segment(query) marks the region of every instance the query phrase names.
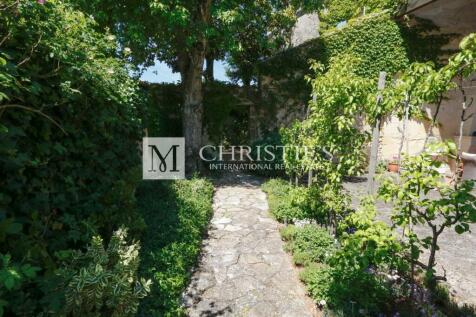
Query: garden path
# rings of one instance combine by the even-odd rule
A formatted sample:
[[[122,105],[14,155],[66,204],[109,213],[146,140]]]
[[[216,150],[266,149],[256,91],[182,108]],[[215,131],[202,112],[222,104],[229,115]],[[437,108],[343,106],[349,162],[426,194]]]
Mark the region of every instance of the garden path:
[[[251,176],[234,174],[225,176],[217,182],[213,205],[214,215],[208,232],[209,236],[204,241],[201,260],[197,269],[193,274],[191,283],[184,295],[184,303],[190,316],[300,316],[317,316],[317,311],[311,299],[307,296],[289,256],[283,251],[283,244],[279,232],[279,224],[269,216],[266,195],[260,188],[261,180]]]

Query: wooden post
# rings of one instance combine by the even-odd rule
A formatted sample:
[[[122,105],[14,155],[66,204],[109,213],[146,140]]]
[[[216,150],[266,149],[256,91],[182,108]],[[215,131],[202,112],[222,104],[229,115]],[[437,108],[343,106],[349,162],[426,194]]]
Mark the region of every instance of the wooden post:
[[[368,189],[368,193],[372,196],[375,192],[375,175],[378,158],[378,152],[380,135],[380,131],[382,123],[382,118],[379,116],[376,120],[372,133],[372,138],[370,158],[369,167],[368,178],[369,184]],[[378,88],[379,92],[376,101],[378,105],[382,100],[381,91],[384,89],[385,85],[386,76],[386,72],[380,72],[379,77],[378,84]]]

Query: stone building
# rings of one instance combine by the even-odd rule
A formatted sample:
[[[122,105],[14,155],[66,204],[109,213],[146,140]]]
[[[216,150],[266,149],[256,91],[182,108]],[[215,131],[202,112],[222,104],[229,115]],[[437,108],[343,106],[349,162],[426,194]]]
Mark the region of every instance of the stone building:
[[[476,9],[476,0],[415,0],[408,3],[407,14],[430,20],[440,28],[439,32],[446,34],[455,34],[445,49],[456,50],[461,39],[465,36],[476,31],[476,20],[474,16]],[[438,116],[439,125],[434,128],[433,135],[440,139],[456,139],[459,135],[459,131],[462,96],[458,91],[454,90],[448,93],[441,106]],[[390,160],[399,153],[397,143],[400,143],[402,122],[393,116],[388,119],[383,128],[381,138],[380,158]],[[429,121],[410,120],[407,126],[404,151],[410,154],[415,154],[421,151],[429,128]],[[463,134],[463,151],[467,152],[476,153],[476,115],[465,123]],[[476,97],[476,75],[464,84],[469,100]],[[425,105],[425,110],[430,118],[435,110],[435,105]],[[476,104],[469,109],[469,114],[476,112]]]
[[[256,120],[251,120],[249,124],[255,124],[253,138],[259,138],[268,131],[288,125],[295,120],[304,118],[308,102],[311,97],[311,92],[303,77],[309,73],[307,61],[311,58],[315,58],[321,54],[323,48],[319,40],[319,18],[314,14],[300,17],[295,27],[292,38],[292,47],[272,58],[267,64],[274,65],[281,63],[283,69],[279,73],[279,69],[266,70],[266,64],[260,80],[260,86],[262,94],[262,104],[257,107],[255,116]],[[465,36],[476,31],[476,20],[474,16],[476,9],[476,0],[410,0],[404,12],[395,19],[402,20],[407,16],[424,19],[433,22],[439,29],[434,34],[452,34],[448,43],[443,49],[456,50],[461,39]],[[440,108],[438,119],[439,125],[434,128],[433,135],[438,139],[456,139],[459,134],[461,99],[460,93],[455,90],[448,93]],[[395,117],[389,117],[382,127],[379,154],[379,160],[392,160],[398,153],[401,136],[402,122]],[[403,151],[410,154],[415,154],[421,152],[430,125],[429,121],[410,120],[407,125],[405,141]],[[472,153],[476,153],[476,115],[465,123],[463,134],[463,151]],[[469,100],[476,97],[476,75],[465,83],[466,91]],[[424,109],[430,119],[435,109],[435,105],[424,105]],[[470,109],[469,114],[476,112],[476,104]]]

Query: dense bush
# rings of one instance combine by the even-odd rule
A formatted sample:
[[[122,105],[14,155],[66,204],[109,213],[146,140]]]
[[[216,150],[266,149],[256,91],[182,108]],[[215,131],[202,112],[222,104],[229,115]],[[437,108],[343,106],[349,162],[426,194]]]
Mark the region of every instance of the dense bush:
[[[301,275],[301,279],[306,283],[309,293],[317,302],[325,301],[327,305],[333,309],[340,310],[349,315],[353,309],[361,309],[371,315],[391,311],[395,299],[407,295],[407,285],[400,276],[409,269],[403,255],[405,250],[400,242],[395,237],[390,227],[382,222],[374,220],[375,210],[370,202],[365,201],[361,210],[346,216],[340,227],[340,246],[329,258],[325,264],[318,265],[312,264],[307,266]]]
[[[147,230],[143,237],[140,268],[141,274],[152,280],[151,295],[144,299],[141,305],[140,316],[176,316],[184,314],[181,308],[181,295],[189,280],[191,267],[196,263],[200,248],[202,238],[212,213],[211,200],[213,188],[210,182],[202,179],[194,179],[174,182],[143,182],[138,190],[138,201],[141,212],[148,225]]]
[[[333,237],[329,234],[327,230],[321,229],[313,225],[306,225],[302,227],[298,227],[291,225],[281,229],[281,236],[286,242],[285,248],[288,252],[292,253],[295,264],[302,265],[309,264],[313,262],[326,263],[327,259],[331,257],[335,250],[335,242]]]
[[[409,267],[406,261],[406,246],[396,239],[390,227],[379,221],[375,221],[376,212],[373,202],[367,199],[363,200],[361,209],[353,212],[349,210],[347,198],[333,196],[327,188],[315,186],[309,188],[295,187],[281,180],[270,180],[263,185],[263,190],[267,192],[271,212],[279,221],[292,222],[292,220],[309,218],[316,210],[330,216],[332,209],[339,210],[338,216],[343,218],[338,222],[336,234],[339,240],[338,244],[328,231],[314,224],[310,224],[300,227],[289,225],[281,229],[282,238],[286,241],[285,249],[291,253],[296,264],[305,266],[300,276],[308,288],[309,294],[319,303],[348,315],[354,309],[359,309],[370,315],[393,311],[395,299],[408,297],[408,284],[405,277]]]
[[[268,203],[270,212],[275,219],[281,222],[287,223],[291,223],[296,220],[305,219],[307,215],[306,211],[303,207],[305,206],[303,199],[306,199],[307,188],[301,187],[296,187],[281,179],[272,179],[263,184],[262,188],[268,195]]]
[[[112,231],[126,223],[134,237],[144,228],[142,218],[136,213],[134,193],[138,174],[133,168],[140,163],[136,143],[140,138],[140,123],[137,119],[135,108],[139,101],[136,82],[130,78],[125,60],[117,57],[116,42],[113,36],[96,32],[94,21],[60,1],[19,1],[7,0],[0,3],[0,242],[0,252],[5,260],[2,268],[11,267],[20,272],[13,283],[10,276],[0,276],[5,287],[0,288],[1,305],[7,315],[33,316],[45,311],[53,314],[61,309],[64,303],[64,293],[56,291],[59,282],[54,273],[58,266],[60,254],[72,249],[83,249],[93,235],[100,235],[109,241]]]
[[[312,220],[321,225],[328,227],[335,227],[335,224],[343,218],[349,211],[350,198],[346,193],[333,190],[330,186],[321,185],[319,182],[310,187],[294,186],[282,179],[271,179],[263,184],[261,189],[268,194],[268,202],[270,212],[276,220],[286,223],[292,223],[297,220]]]

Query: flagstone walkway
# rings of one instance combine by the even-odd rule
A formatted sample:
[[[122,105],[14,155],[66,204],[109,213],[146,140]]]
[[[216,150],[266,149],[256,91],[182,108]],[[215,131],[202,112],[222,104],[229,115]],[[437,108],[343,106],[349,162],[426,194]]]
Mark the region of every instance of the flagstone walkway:
[[[317,312],[311,299],[306,296],[304,287],[299,280],[297,272],[293,266],[290,258],[283,250],[283,243],[280,238],[278,223],[269,217],[266,195],[261,191],[259,178],[234,174],[218,183],[214,197],[214,214],[208,237],[204,242],[201,261],[193,275],[191,283],[184,296],[184,303],[190,316],[297,316],[317,316]]]

